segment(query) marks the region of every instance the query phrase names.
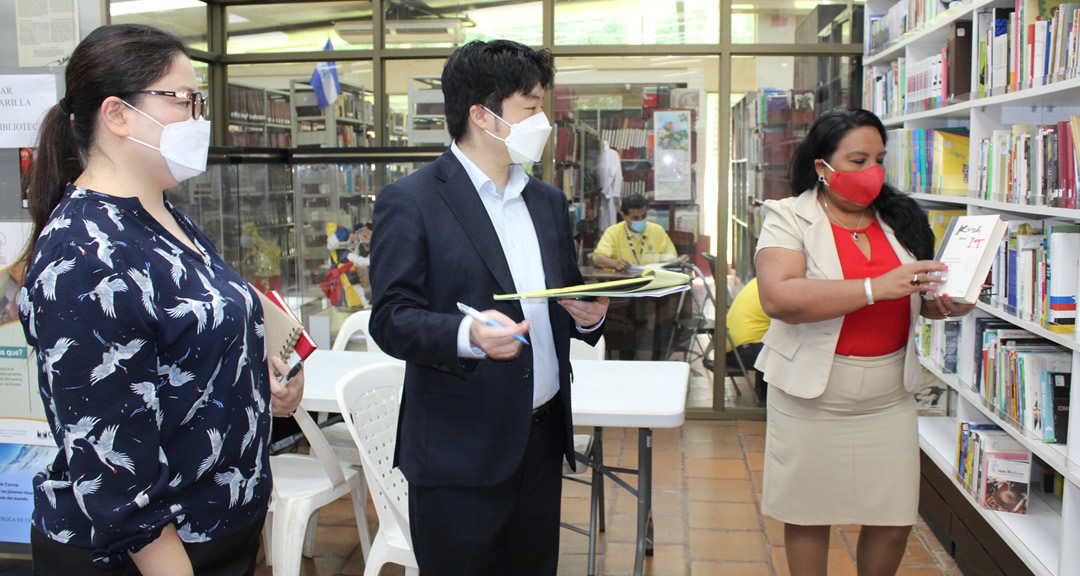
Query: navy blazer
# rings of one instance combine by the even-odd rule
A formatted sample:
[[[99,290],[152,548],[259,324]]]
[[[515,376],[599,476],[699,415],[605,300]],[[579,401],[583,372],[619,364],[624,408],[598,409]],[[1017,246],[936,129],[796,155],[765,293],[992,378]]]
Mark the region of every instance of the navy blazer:
[[[518,322],[525,318],[518,301],[493,301],[494,294],[517,292],[499,239],[478,193],[463,166],[448,149],[439,159],[380,191],[374,208],[370,271],[373,299],[370,333],[383,351],[407,363],[394,460],[410,483],[425,486],[491,486],[506,480],[516,470],[524,455],[530,431],[533,394],[533,355],[530,346],[523,346],[517,358],[507,361],[461,359],[457,352],[457,333],[462,317],[455,304],[462,301],[480,310],[496,309]],[[537,233],[548,289],[583,283],[569,226],[568,203],[562,191],[530,177],[522,193]],[[595,345],[603,330],[580,334],[571,316],[552,299],[549,308],[557,359],[560,388],[565,414],[565,456],[573,463],[572,426],[570,392],[572,376],[569,354],[571,336]]]

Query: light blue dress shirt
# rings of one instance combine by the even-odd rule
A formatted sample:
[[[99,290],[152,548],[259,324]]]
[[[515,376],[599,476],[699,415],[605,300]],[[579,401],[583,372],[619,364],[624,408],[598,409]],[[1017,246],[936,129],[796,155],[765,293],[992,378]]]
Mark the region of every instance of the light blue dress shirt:
[[[498,237],[511,272],[516,292],[527,292],[547,289],[539,244],[531,216],[522,194],[529,177],[519,165],[511,165],[506,188],[497,188],[491,179],[462,152],[455,141],[451,146],[451,151],[463,166],[481,199]],[[534,376],[533,407],[539,407],[555,396],[559,389],[558,365],[550,319],[548,302],[544,300],[520,300],[524,315],[531,325],[528,337],[533,353],[533,372]],[[469,334],[473,320],[466,315],[459,326],[457,344],[459,356],[465,358],[482,358],[486,356],[482,350],[471,345]],[[577,328],[580,332],[587,333],[596,329],[602,324],[602,320],[588,329]]]

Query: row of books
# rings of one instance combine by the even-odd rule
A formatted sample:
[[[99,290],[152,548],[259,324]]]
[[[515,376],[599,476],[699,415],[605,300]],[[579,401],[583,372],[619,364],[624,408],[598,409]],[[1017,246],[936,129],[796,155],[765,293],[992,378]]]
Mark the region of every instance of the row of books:
[[[578,138],[577,131],[570,126],[565,126],[559,125],[555,131],[555,140],[553,149],[555,162],[566,162],[573,161],[577,158]]]
[[[1067,441],[1068,389],[1071,382],[1072,352],[1003,321],[981,317],[976,324],[977,338],[982,337],[978,358],[980,392],[986,406],[1001,418],[1026,433],[1028,437],[1046,442],[1063,442]],[[1064,392],[1064,399],[1058,395]],[[1057,406],[1064,409],[1058,412]]]
[[[978,423],[961,421],[958,426],[956,478],[982,507],[997,511],[1022,514],[1027,512],[1032,471],[1032,455],[1018,442],[994,424]]]
[[[969,137],[966,129],[943,129],[935,130],[913,129],[895,129],[887,132],[886,181],[899,189],[950,195],[966,195],[968,187],[968,172]]]
[[[607,142],[612,149],[616,150],[622,159],[642,159],[647,158],[650,140],[652,136],[651,131],[646,128],[646,121],[642,118],[621,118],[619,119],[607,119],[603,121],[600,133],[601,139]]]
[[[900,0],[889,8],[884,15],[869,15],[870,29],[870,44],[868,48],[868,54],[873,54],[885,48],[902,39],[905,34],[919,29],[932,21],[947,10],[949,3],[938,0]]]
[[[344,118],[370,124],[374,124],[374,104],[364,97],[365,93],[361,87],[360,91],[345,90],[341,91],[335,104],[335,113],[338,118]],[[317,100],[313,92],[297,92],[296,110],[299,117],[314,117],[323,115],[323,110],[318,107]]]
[[[373,140],[363,127],[345,124],[338,124],[335,129],[336,135],[336,147],[364,147],[373,145]],[[326,123],[322,121],[302,121],[298,123],[299,131],[306,134],[326,131],[327,127]],[[319,143],[325,143],[323,140]]]
[[[234,85],[229,85],[228,90],[230,119],[247,122],[259,123],[266,122],[266,99],[264,90]]]
[[[1009,231],[991,267],[990,278],[993,287],[987,303],[1008,312],[1021,319],[1035,323],[1051,332],[1067,334],[1074,332],[1077,312],[1076,304],[1078,279],[1077,260],[1080,254],[1080,226],[1016,220],[1008,222]]]
[[[952,320],[946,321],[933,321],[920,317],[915,331],[915,340],[916,350],[920,357],[928,359],[944,373],[954,375],[957,371],[959,340],[961,322]]]
[[[268,96],[266,111],[266,123],[281,126],[291,126],[291,121],[292,115],[290,102],[285,96]]]
[[[1035,0],[1016,0],[1014,7],[995,8],[981,11],[976,15],[978,42],[977,82],[978,94],[982,97],[1015,91],[1076,77],[1080,67],[1080,32],[1077,28],[1080,21],[1080,3],[1060,3]]]
[[[1013,125],[1010,129],[993,130],[989,138],[980,139],[978,146],[979,169],[974,196],[984,199],[1015,204],[1069,208],[1077,208],[1077,182],[1078,178],[1077,143],[1080,138],[1080,116],[1070,116],[1069,120],[1046,125]]]
[[[265,147],[288,148],[292,147],[292,137],[291,132],[278,130],[264,130],[260,128],[250,129],[250,127],[238,127],[232,126],[228,133],[227,140],[229,146],[252,147]]]

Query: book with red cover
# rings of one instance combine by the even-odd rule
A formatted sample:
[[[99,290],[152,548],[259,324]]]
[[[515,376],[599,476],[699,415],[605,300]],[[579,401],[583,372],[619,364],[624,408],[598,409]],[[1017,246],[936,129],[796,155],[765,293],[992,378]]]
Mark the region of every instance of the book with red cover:
[[[271,356],[277,356],[286,361],[294,350],[303,361],[319,346],[303,327],[298,318],[278,292],[272,290],[265,294],[256,289],[263,306],[266,347]]]

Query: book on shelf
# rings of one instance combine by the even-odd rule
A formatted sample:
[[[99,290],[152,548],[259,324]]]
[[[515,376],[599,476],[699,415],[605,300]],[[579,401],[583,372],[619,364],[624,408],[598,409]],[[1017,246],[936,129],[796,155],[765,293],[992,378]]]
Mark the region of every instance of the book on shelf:
[[[996,253],[1007,230],[1007,226],[997,214],[988,216],[963,216],[952,219],[935,256],[936,260],[946,265],[946,281],[938,287],[938,293],[947,294],[956,302],[971,304],[976,303],[986,278],[995,259]]]
[[[915,393],[917,416],[946,416],[948,411],[949,388],[930,372],[923,369],[923,381],[919,389]]]
[[[931,320],[920,317],[917,322],[916,329],[916,347],[919,355],[928,360],[945,374],[955,374],[957,370],[957,360],[959,341],[960,323],[954,320]]]
[[[1080,255],[1080,226],[1014,220],[1009,223],[1010,230],[991,270],[991,279],[994,289],[989,300],[989,304],[1055,333],[1066,334],[1074,332],[1076,319],[1076,296],[1078,280],[1077,259]]]
[[[978,441],[980,431],[994,431],[1001,432],[1000,427],[994,424],[959,421],[958,426],[957,455],[956,460],[955,477],[965,488],[969,493],[973,493],[976,482],[978,468],[973,467],[973,462],[979,462],[972,457],[972,440]]]
[[[976,433],[979,438],[973,458],[979,458],[975,463],[979,472],[977,501],[984,507],[991,510],[1020,514],[1026,514],[1029,495],[1032,455],[1014,439],[1004,434]]]
[[[1068,426],[1071,389],[1071,372],[1060,372],[1044,371],[1041,376],[1042,382],[1042,396],[1045,402],[1041,415],[1043,422],[1043,441],[1050,443],[1066,443],[1068,438]]]
[[[887,132],[886,178],[889,183],[901,190],[908,190],[947,195],[967,195],[969,170],[968,163],[969,135],[966,129],[961,128],[931,129],[895,129]]]
[[[952,210],[930,209],[927,214],[931,229],[934,234],[935,240],[934,251],[938,249],[944,236],[949,224],[953,218],[966,215],[966,210]]]
[[[1067,120],[1048,125],[1014,125],[1008,129],[993,130],[990,137],[982,139],[979,144],[979,173],[975,196],[983,199],[1014,204],[1068,208],[1076,208],[1077,167],[1074,129]]]

